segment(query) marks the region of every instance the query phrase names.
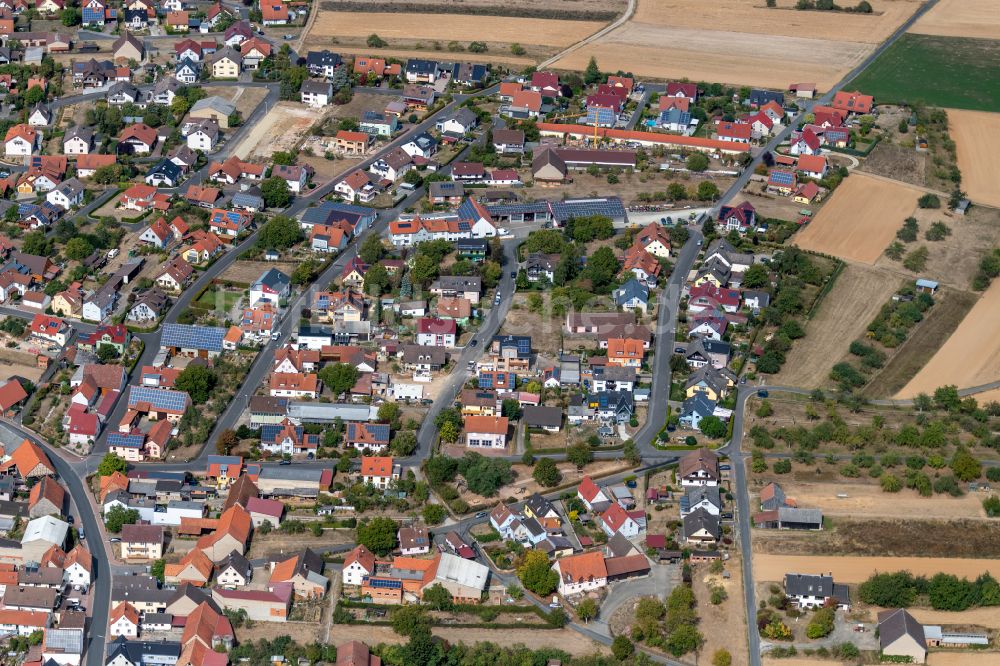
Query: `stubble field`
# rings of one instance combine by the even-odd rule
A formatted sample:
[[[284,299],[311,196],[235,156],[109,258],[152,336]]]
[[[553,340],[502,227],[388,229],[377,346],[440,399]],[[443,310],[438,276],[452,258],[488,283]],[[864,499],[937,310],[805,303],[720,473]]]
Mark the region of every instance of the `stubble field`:
[[[755,581],[783,581],[785,573],[832,573],[834,579],[841,583],[857,584],[864,581],[874,573],[906,570],[916,575],[932,576],[940,572],[950,573],[961,577],[974,578],[987,571],[995,577],[1000,576],[1000,560],[976,559],[908,557],[865,557],[755,554],[753,565]]]
[[[940,349],[905,387],[897,394],[897,398],[910,398],[919,393],[931,393],[940,386],[950,384],[963,388],[989,383],[1000,379],[1000,332],[1000,280],[995,280]]]
[[[906,185],[877,179],[855,172],[841,184],[813,220],[794,239],[794,244],[804,249],[831,255],[850,261],[872,264],[879,258],[907,217],[915,210],[917,200],[921,194],[920,190]]]
[[[604,70],[631,70],[635,75],[757,85],[783,89],[793,81],[813,81],[822,89],[828,89],[916,10],[920,3],[909,0],[889,0],[872,3],[876,12],[870,15],[792,10],[789,3],[782,3],[779,9],[769,9],[756,0],[738,0],[710,5],[694,0],[640,0],[632,20],[585,48],[572,53],[555,63],[554,68],[583,69],[592,54]]]
[[[575,21],[454,14],[435,14],[360,12],[325,12],[316,17],[305,43],[329,43],[332,38],[338,44],[364,44],[368,35],[374,32],[389,44],[390,49],[406,48],[411,50],[418,42],[427,45],[435,41],[445,44],[451,41],[463,42],[482,41],[488,44],[503,44],[518,43],[526,47],[533,46],[555,51],[575,43],[599,30],[605,23],[593,21]],[[487,59],[495,61],[494,55],[504,55],[503,51],[491,48]]]
[[[1000,207],[1000,180],[997,176],[995,160],[1000,151],[1000,113],[948,109],[949,133],[957,148],[957,161],[962,174],[962,188],[974,202]],[[997,12],[1000,16],[1000,7],[996,7]]]
[[[832,366],[847,354],[850,343],[863,334],[867,326],[900,285],[902,280],[888,272],[858,265],[847,264],[812,318],[806,325],[806,337],[793,347],[775,382],[786,385],[812,388],[825,384]]]
[[[1000,39],[1000,13],[994,0],[941,0],[916,22],[908,32],[933,35],[960,37],[971,37],[989,39]]]

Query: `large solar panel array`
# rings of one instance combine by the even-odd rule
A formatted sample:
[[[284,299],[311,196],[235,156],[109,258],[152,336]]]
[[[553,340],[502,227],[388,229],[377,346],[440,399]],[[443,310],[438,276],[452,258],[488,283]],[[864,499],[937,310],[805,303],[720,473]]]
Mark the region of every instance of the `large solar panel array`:
[[[109,447],[141,448],[144,441],[144,436],[140,434],[134,434],[110,433],[108,437],[108,443]]]
[[[227,331],[220,327],[195,326],[182,324],[168,323],[163,326],[160,346],[221,352],[223,348],[223,339]]]
[[[147,402],[155,408],[181,412],[185,410],[190,400],[188,393],[178,391],[139,386],[132,386],[129,393],[128,406],[133,407],[138,403]]]
[[[551,209],[556,219],[563,220],[575,217],[585,217],[595,215],[603,215],[613,219],[625,217],[625,209],[620,199],[616,197],[612,197],[605,199],[594,199],[556,202],[552,202]]]
[[[793,173],[784,171],[779,171],[775,170],[770,173],[769,178],[770,182],[781,185],[793,185],[795,178]]]

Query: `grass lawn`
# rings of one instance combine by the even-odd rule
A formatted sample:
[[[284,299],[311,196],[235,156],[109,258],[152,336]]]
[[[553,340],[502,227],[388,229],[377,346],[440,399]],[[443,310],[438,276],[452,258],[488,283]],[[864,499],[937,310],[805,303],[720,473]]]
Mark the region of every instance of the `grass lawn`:
[[[202,296],[195,301],[195,306],[207,310],[212,310],[220,307],[227,312],[234,306],[241,296],[241,292],[230,291],[220,286],[215,286],[203,292]]]
[[[996,40],[944,37],[913,34],[905,34],[863,72],[846,86],[847,90],[857,89],[875,97],[876,103],[922,102],[934,106],[995,112],[1000,106],[1000,41]]]

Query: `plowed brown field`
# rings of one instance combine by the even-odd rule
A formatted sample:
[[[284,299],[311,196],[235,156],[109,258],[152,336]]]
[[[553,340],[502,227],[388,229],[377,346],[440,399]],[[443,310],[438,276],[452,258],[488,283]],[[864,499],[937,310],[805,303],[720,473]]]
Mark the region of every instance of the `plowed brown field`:
[[[906,570],[916,575],[932,576],[937,573],[943,572],[973,579],[984,572],[989,572],[995,577],[1000,576],[1000,560],[978,559],[903,557],[871,557],[753,554],[754,579],[758,582],[783,581],[785,573],[831,573],[836,581],[843,583],[861,583],[876,572],[890,572]]]
[[[856,171],[843,182],[813,220],[793,240],[801,248],[840,257],[846,260],[872,264],[876,261],[902,226],[904,219],[913,213],[922,191],[904,184],[872,178]]]

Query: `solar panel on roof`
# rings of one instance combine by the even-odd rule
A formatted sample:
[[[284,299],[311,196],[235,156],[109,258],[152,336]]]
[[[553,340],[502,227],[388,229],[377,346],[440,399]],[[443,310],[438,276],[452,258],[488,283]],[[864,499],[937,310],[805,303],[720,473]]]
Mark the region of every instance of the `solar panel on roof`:
[[[141,448],[144,440],[143,435],[129,435],[118,433],[110,433],[108,437],[108,443],[109,447]]]
[[[168,323],[163,326],[161,340],[161,346],[210,351],[221,351],[226,329],[219,327],[210,327]]]
[[[794,181],[794,174],[787,172],[776,171],[771,173],[770,178],[773,183],[780,184],[791,185]]]
[[[190,399],[187,393],[178,391],[168,390],[139,386],[131,386],[129,395],[128,406],[132,407],[141,402],[147,402],[155,408],[181,412],[185,410]]]
[[[367,582],[368,586],[377,589],[400,589],[402,586],[402,581],[390,579],[368,579]]]

